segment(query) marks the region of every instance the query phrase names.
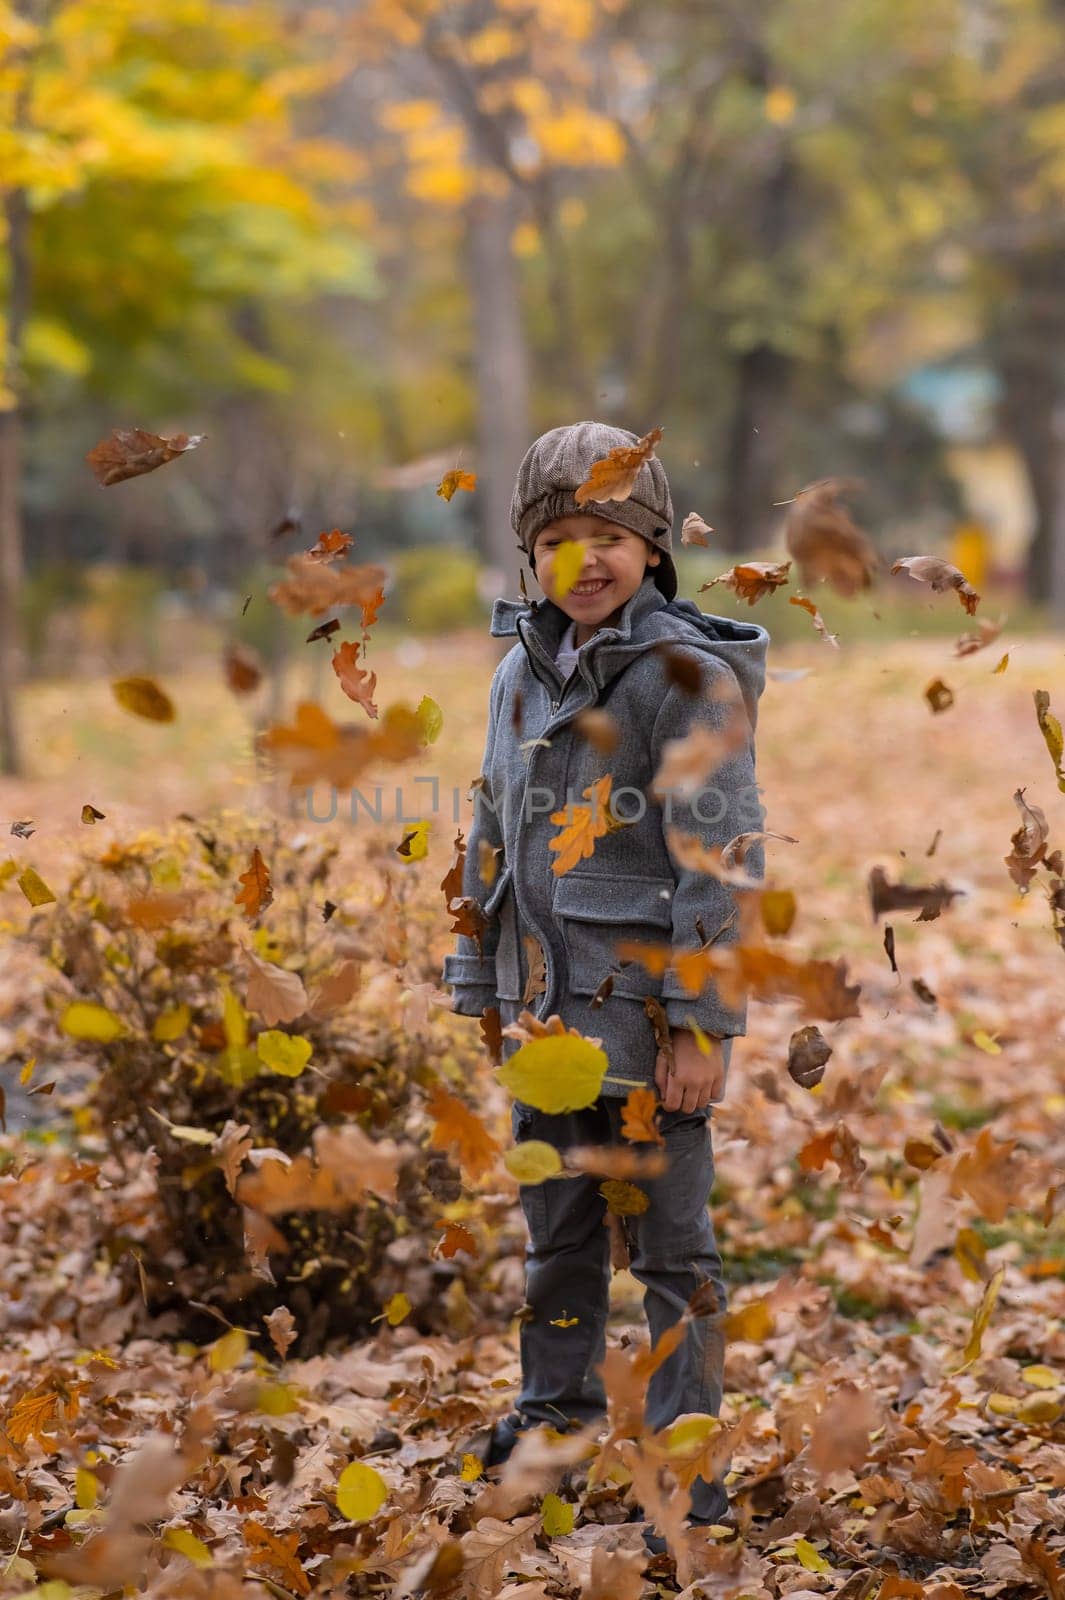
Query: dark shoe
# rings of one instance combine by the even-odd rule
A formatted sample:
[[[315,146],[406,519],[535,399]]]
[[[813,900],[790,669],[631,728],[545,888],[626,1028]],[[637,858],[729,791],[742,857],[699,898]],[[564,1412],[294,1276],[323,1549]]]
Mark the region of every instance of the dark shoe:
[[[499,1419],[492,1425],[474,1435],[459,1452],[460,1456],[470,1454],[480,1461],[485,1469],[505,1463],[515,1447],[523,1427],[521,1415],[516,1410]]]
[[[653,1531],[649,1523],[643,1530],[643,1539],[648,1552],[653,1555],[665,1554],[668,1548],[665,1537]],[[688,1519],[688,1527],[694,1528],[719,1525],[732,1529],[736,1527],[732,1511],[728,1510],[713,1523],[701,1523],[694,1519]],[[630,1521],[644,1521],[642,1508],[636,1507],[634,1515],[630,1514]]]

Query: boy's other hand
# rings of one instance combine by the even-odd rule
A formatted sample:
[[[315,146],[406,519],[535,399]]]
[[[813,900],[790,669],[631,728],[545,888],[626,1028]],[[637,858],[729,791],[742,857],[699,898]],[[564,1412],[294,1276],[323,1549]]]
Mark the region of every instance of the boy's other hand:
[[[721,1040],[709,1035],[710,1053],[705,1055],[699,1048],[694,1034],[688,1029],[673,1027],[670,1031],[673,1048],[673,1070],[670,1074],[668,1056],[661,1050],[657,1053],[654,1081],[665,1110],[693,1112],[723,1095],[725,1072]]]

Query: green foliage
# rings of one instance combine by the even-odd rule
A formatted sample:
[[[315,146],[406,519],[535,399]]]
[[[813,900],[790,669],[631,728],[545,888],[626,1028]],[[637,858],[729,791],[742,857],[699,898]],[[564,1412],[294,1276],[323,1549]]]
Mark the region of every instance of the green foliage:
[[[44,663],[50,625],[61,610],[85,601],[88,591],[84,570],[71,562],[46,562],[29,573],[20,587],[17,598],[19,620],[30,666],[33,671],[39,671]]]
[[[388,616],[392,623],[404,623],[417,633],[438,633],[478,625],[487,609],[478,591],[479,562],[469,551],[454,546],[430,545],[417,547],[401,552],[394,560],[394,588],[388,594]]]
[[[153,1312],[174,1311],[191,1337],[217,1331],[198,1321],[187,1302],[208,1302],[234,1321],[247,1322],[287,1303],[302,1330],[301,1354],[311,1354],[330,1333],[368,1333],[390,1294],[405,1288],[432,1323],[434,1297],[414,1288],[387,1252],[401,1235],[417,1234],[422,1278],[440,1203],[458,1197],[457,1178],[444,1156],[434,1151],[400,1170],[396,1202],[367,1196],[343,1210],[299,1210],[269,1217],[282,1242],[268,1251],[269,1268],[253,1271],[246,1248],[242,1207],[231,1191],[211,1142],[228,1126],[244,1129],[251,1143],[295,1157],[309,1151],[316,1128],[355,1122],[374,1139],[407,1139],[420,1088],[436,1083],[438,1047],[411,1033],[393,1007],[308,1011],[293,1024],[272,1024],[243,1003],[249,977],[242,947],[300,977],[308,995],[343,964],[337,945],[368,951],[382,943],[371,908],[323,921],[320,908],[328,896],[341,903],[357,889],[338,880],[336,842],[301,839],[289,844],[279,824],[272,837],[230,813],[115,845],[82,863],[50,924],[37,923],[32,934],[61,975],[38,1025],[42,1051],[75,1053],[97,1073],[78,1116],[79,1133],[100,1136],[129,1177],[156,1151],[155,1195],[135,1236],[112,1234],[104,1246],[135,1292],[142,1267]],[[233,898],[257,844],[272,875],[275,898],[253,926]],[[311,1062],[296,1077],[268,1067],[270,1034],[279,1028],[311,1045]],[[173,894],[154,914],[130,914],[130,902]],[[60,1025],[72,1002],[82,1003],[78,1024]],[[399,873],[398,900],[403,903],[407,886]]]

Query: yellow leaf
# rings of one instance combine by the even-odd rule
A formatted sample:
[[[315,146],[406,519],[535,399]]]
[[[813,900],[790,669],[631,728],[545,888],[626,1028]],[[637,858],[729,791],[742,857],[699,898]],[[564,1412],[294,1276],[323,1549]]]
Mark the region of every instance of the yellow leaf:
[[[1019,1420],[1027,1424],[1039,1426],[1055,1423],[1063,1412],[1063,1402],[1060,1394],[1036,1393],[1023,1399],[1018,1406],[1015,1414]]]
[[[238,1328],[232,1328],[210,1347],[208,1363],[212,1371],[222,1373],[229,1372],[241,1364],[248,1350],[248,1339],[244,1331]]]
[[[90,1002],[73,1002],[67,1006],[59,1019],[59,1027],[72,1038],[108,1044],[128,1031],[120,1018],[103,1006]]]
[[[549,1493],[544,1496],[541,1504],[542,1524],[544,1533],[549,1537],[566,1537],[574,1531],[574,1507],[572,1503],[566,1502],[555,1494]]]
[[[477,478],[475,473],[466,472],[456,468],[445,473],[436,491],[437,495],[450,501],[457,490],[472,492],[476,488]]]
[[[25,897],[33,907],[56,902],[56,896],[36,871],[28,866],[18,875],[18,885]]]
[[[728,1339],[743,1340],[754,1342],[761,1342],[772,1336],[775,1330],[775,1319],[765,1299],[759,1299],[744,1306],[738,1310],[727,1314],[725,1320],[725,1331]]]
[[[550,1325],[562,1328],[570,1328],[579,1324],[580,1319],[577,1316],[567,1317],[563,1307],[563,1313],[558,1319],[551,1319]]]
[[[368,1522],[377,1512],[389,1496],[389,1487],[377,1471],[361,1462],[356,1461],[349,1464],[342,1473],[337,1485],[336,1504],[342,1516],[353,1522]]]
[[[545,1112],[555,1114],[588,1107],[597,1099],[608,1064],[605,1052],[585,1038],[568,1033],[532,1040],[521,1046],[507,1062],[497,1069],[496,1077],[516,1098]]]
[[[686,1454],[697,1448],[701,1449],[713,1434],[719,1431],[723,1425],[718,1418],[708,1415],[689,1416],[671,1426],[666,1437],[666,1447],[670,1454]]]
[[[248,1022],[247,1015],[239,999],[231,990],[228,983],[223,983],[223,1028],[228,1047],[232,1050],[244,1049],[248,1041]]]
[[[974,1031],[970,1037],[973,1044],[989,1055],[1000,1055],[1003,1051],[994,1038],[983,1030],[979,1029]]]
[[[267,1383],[260,1386],[257,1392],[255,1409],[264,1414],[276,1416],[288,1415],[300,1408],[299,1391],[295,1385],[284,1383]]]
[[[18,864],[13,858],[9,858],[0,865],[0,889],[2,889],[18,874]]]
[[[423,859],[428,855],[430,822],[420,821],[405,831],[403,838],[395,853],[405,865],[413,861]]]
[[[978,1233],[972,1228],[966,1227],[960,1229],[954,1244],[954,1254],[965,1276],[975,1282],[983,1282],[985,1277],[983,1268],[986,1257],[986,1245]]]
[[[580,575],[584,559],[584,547],[579,541],[567,540],[559,545],[555,551],[552,573],[553,581],[559,597],[569,594]]]
[[[34,1068],[36,1064],[36,1057],[31,1057],[23,1066],[20,1070],[19,1077],[19,1081],[20,1085],[25,1086],[31,1080]]]
[[[407,1317],[412,1309],[412,1304],[405,1293],[400,1292],[393,1295],[385,1304],[384,1315],[390,1326],[397,1326]]]
[[[795,1540],[795,1553],[803,1567],[813,1572],[827,1572],[832,1570],[830,1563],[817,1551],[813,1544],[802,1537]]]
[[[291,1036],[280,1030],[265,1030],[259,1034],[256,1041],[257,1052],[260,1059],[269,1070],[284,1076],[295,1078],[301,1074],[309,1061],[313,1050],[312,1042],[301,1036]]]
[[[115,680],[110,684],[115,697],[123,708],[146,719],[161,722],[169,722],[175,719],[175,708],[168,695],[149,677],[132,676]]]
[[[475,1481],[482,1476],[484,1468],[481,1461],[474,1454],[466,1453],[462,1459],[462,1466],[459,1475],[462,1480],[469,1482]]]
[[[197,1567],[209,1567],[213,1565],[213,1557],[208,1547],[188,1529],[171,1527],[166,1529],[162,1537],[162,1544],[184,1556]]]
[[[99,1480],[93,1472],[84,1467],[80,1467],[76,1470],[75,1481],[75,1502],[77,1507],[82,1510],[91,1509],[97,1505],[99,1486]]]
[[[599,1191],[607,1202],[608,1209],[613,1215],[622,1216],[642,1214],[648,1210],[650,1203],[648,1194],[636,1185],[623,1180],[605,1180],[599,1187]]]
[[[434,744],[443,728],[443,712],[438,703],[426,694],[420,701],[414,714],[421,727],[422,737],[427,744]]]
[[[503,1163],[508,1172],[521,1184],[537,1184],[558,1174],[563,1167],[559,1150],[545,1141],[529,1140],[518,1144],[504,1153]]]
[[[946,1366],[946,1370],[952,1374],[962,1370],[978,1358],[981,1352],[982,1338],[990,1320],[1005,1273],[1005,1266],[1000,1266],[986,1285],[983,1295],[975,1313],[969,1339],[960,1359]]]
[[[187,1031],[191,1016],[189,1007],[185,1003],[161,1012],[153,1024],[152,1037],[157,1042],[172,1042]]]

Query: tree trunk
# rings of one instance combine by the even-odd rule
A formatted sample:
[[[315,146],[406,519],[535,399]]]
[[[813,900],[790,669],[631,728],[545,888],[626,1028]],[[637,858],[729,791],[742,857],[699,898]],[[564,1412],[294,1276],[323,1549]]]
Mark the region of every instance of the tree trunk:
[[[467,260],[470,294],[475,326],[475,364],[478,408],[477,463],[481,553],[487,562],[504,573],[503,593],[517,598],[521,556],[510,522],[510,502],[517,469],[529,443],[529,362],[521,311],[517,268],[510,243],[514,214],[513,200],[481,196],[470,205]]]
[[[1002,391],[998,419],[1024,461],[1036,514],[1036,524],[1027,554],[1025,579],[1027,596],[1034,605],[1049,605],[1054,622],[1065,620],[1065,549],[1057,548],[1064,537],[1065,474],[1061,467],[1063,441],[1061,435],[1065,390],[1058,359],[1063,329],[1058,287],[1065,272],[1065,251],[1043,250],[1012,262],[1015,286],[991,342]]]
[[[782,515],[773,502],[783,499],[779,474],[781,440],[787,425],[787,411],[793,367],[793,360],[763,343],[742,355],[736,365],[735,394],[727,450],[726,483],[721,514],[723,544],[730,550],[743,554],[767,543],[773,535]]]
[[[6,408],[0,411],[0,772],[17,776],[22,768],[15,702],[15,693],[19,654],[17,599],[23,576],[23,549],[21,507],[21,453],[22,341],[30,297],[29,212],[24,190],[6,192],[3,203],[6,232],[8,295],[7,338],[0,378],[9,400]]]

